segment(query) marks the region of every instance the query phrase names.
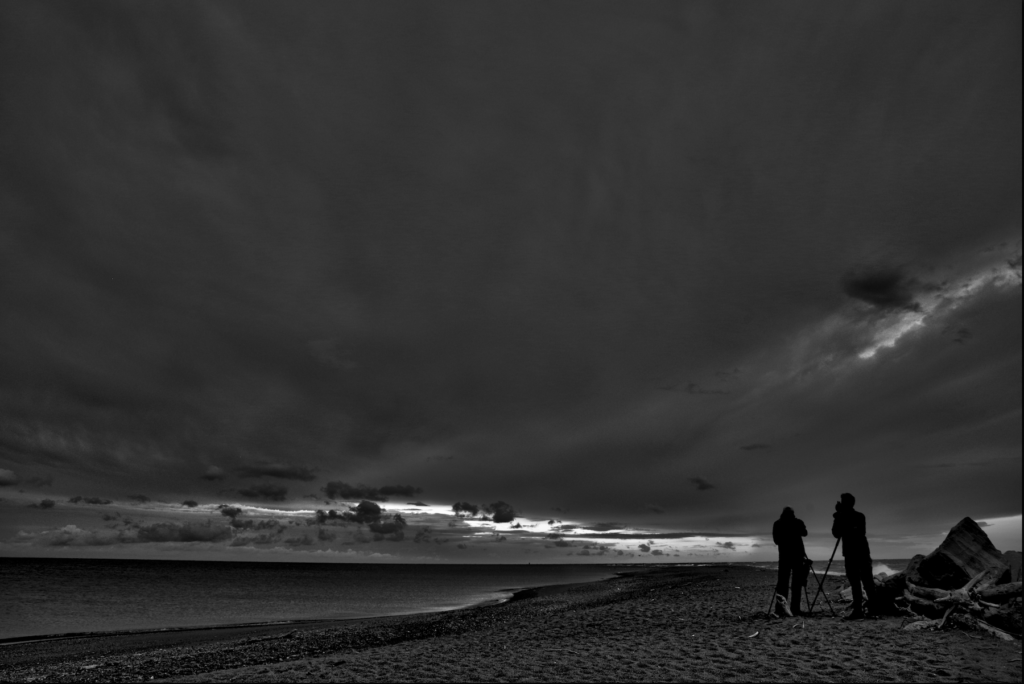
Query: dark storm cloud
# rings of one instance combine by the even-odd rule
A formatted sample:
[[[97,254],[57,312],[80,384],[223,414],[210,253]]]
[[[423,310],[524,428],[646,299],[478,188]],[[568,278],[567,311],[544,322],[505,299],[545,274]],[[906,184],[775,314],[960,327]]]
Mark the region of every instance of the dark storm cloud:
[[[480,510],[480,506],[467,502],[457,502],[452,505],[452,509],[456,515],[460,515],[464,514],[472,517],[478,515]]]
[[[284,486],[265,483],[258,483],[238,490],[240,495],[244,497],[258,499],[264,499],[272,501],[284,501],[287,497],[288,488]]]
[[[311,481],[316,479],[316,475],[312,469],[302,466],[296,466],[281,464],[260,464],[258,465],[250,465],[239,467],[236,472],[243,477],[257,477],[264,476],[290,480]]]
[[[68,503],[83,503],[93,505],[108,505],[112,503],[111,500],[99,497],[77,495],[68,499]]]
[[[279,521],[271,519],[267,520],[254,520],[250,519],[241,521],[234,517],[232,517],[230,525],[234,530],[275,530],[279,533],[283,530],[283,526]]]
[[[498,501],[484,506],[484,510],[491,514],[493,522],[500,523],[512,522],[515,518],[517,514],[513,507],[509,504],[503,501]]]
[[[14,486],[19,483],[19,479],[13,471],[6,469],[0,469],[0,486]]]
[[[137,502],[138,503],[145,503],[151,501],[150,497],[145,495],[139,494],[137,495],[130,495],[126,497],[128,500]]]
[[[215,466],[209,466],[201,477],[206,480],[211,481],[219,481],[225,479],[227,474],[222,468]]]
[[[408,496],[413,496],[422,492],[421,488],[405,485],[385,485],[379,488],[366,486],[361,484],[352,485],[339,481],[332,481],[320,490],[330,499],[365,499],[373,501],[386,502],[389,496],[395,495]]]
[[[376,521],[369,523],[368,527],[372,532],[383,535],[396,533],[404,529],[406,525],[405,521],[400,518],[387,521]]]
[[[239,535],[232,539],[230,546],[234,547],[273,543],[279,541],[280,537],[276,534],[264,533],[253,535]]]
[[[384,485],[379,490],[380,494],[388,496],[399,495],[409,497],[422,493],[423,489],[409,485]]]
[[[158,543],[175,542],[218,542],[231,538],[231,532],[229,528],[207,524],[154,523],[150,525],[144,525],[138,528],[136,536],[138,542],[154,542]]]
[[[716,532],[675,532],[657,533],[645,532],[641,533],[619,532],[616,533],[608,532],[591,533],[583,531],[581,536],[591,539],[613,539],[630,540],[643,539],[647,540],[660,539],[682,539],[705,538],[711,536],[717,537],[726,536],[735,536],[728,533]]]
[[[314,539],[308,535],[304,535],[301,537],[296,537],[284,539],[284,543],[290,546],[309,546],[314,544]]]
[[[400,13],[376,4],[321,4],[300,13],[276,4],[84,4],[56,2],[0,5],[0,79],[7,101],[0,146],[0,469],[46,467],[77,492],[101,483],[179,500],[249,464],[301,462],[333,483],[416,481],[440,501],[513,499],[526,514],[562,500],[582,517],[636,521],[639,501],[662,501],[681,525],[749,529],[767,497],[797,499],[824,478],[862,479],[843,464],[921,465],[941,457],[970,472],[969,502],[1020,512],[1012,464],[979,466],[980,454],[1019,449],[1019,391],[1019,319],[1012,310],[955,324],[972,332],[968,343],[921,346],[859,376],[837,374],[828,358],[856,354],[871,317],[897,317],[926,299],[917,284],[1020,229],[1020,6],[947,3],[755,6],[739,14],[723,4],[654,2],[631,7],[421,5]],[[953,481],[930,475],[907,484],[916,494],[883,497],[938,505]],[[768,436],[791,469],[735,448]],[[378,499],[385,490],[354,485],[344,500]],[[694,471],[722,487],[694,496]],[[907,503],[901,513],[923,516],[924,503]],[[888,276],[862,264],[898,264]]]
[[[743,450],[749,451],[760,450],[767,450],[771,448],[770,444],[760,443],[754,443],[746,445],[739,447]]]
[[[896,269],[877,267],[868,269],[853,271],[845,275],[842,280],[843,291],[850,297],[860,300],[881,308],[900,308],[919,311],[920,307],[914,300],[914,282],[907,275]]]
[[[43,475],[26,478],[25,484],[32,487],[52,487],[54,480],[54,476],[47,474],[49,475]]]
[[[232,534],[230,528],[210,524],[161,522],[145,525],[135,525],[117,530],[105,529],[99,530],[83,529],[73,525],[67,525],[61,528],[39,532],[20,532],[15,539],[20,542],[43,546],[109,546],[117,544],[189,542],[221,542],[231,538]]]
[[[362,485],[350,485],[341,481],[333,481],[327,483],[321,490],[329,499],[365,499],[377,501],[383,501],[387,499],[382,498],[379,489]]]
[[[693,477],[688,480],[696,487],[697,491],[704,491],[709,490],[715,488],[715,486],[706,480],[702,478],[698,477]]]
[[[369,524],[378,522],[384,512],[379,505],[369,500],[364,500],[350,510],[343,513],[342,517],[346,520],[362,524]]]

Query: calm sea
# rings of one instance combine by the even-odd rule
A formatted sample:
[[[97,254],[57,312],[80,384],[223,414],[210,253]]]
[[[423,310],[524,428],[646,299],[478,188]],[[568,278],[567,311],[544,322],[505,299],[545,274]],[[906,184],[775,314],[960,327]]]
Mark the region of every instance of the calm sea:
[[[881,559],[873,561],[872,573],[876,575],[890,575],[900,572],[906,568],[911,559]],[[827,560],[814,560],[813,565],[814,572],[820,576],[827,572],[830,577],[845,577],[845,561],[840,557],[833,560],[830,566]],[[777,570],[778,562],[752,563],[754,566]]]
[[[325,564],[0,558],[0,639],[27,636],[176,627],[192,627],[272,621],[381,616],[445,610],[508,597],[513,590],[528,587],[591,581],[613,576],[622,567],[566,565],[497,565],[493,566]]]

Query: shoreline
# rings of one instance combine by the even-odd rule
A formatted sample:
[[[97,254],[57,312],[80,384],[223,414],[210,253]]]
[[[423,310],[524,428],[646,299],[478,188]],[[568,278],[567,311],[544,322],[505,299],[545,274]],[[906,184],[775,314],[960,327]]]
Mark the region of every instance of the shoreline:
[[[328,623],[287,624],[83,638],[15,644],[0,649],[0,681],[163,681],[183,682],[290,681],[680,681],[1021,681],[1019,644],[962,632],[919,633],[900,630],[900,618],[846,622],[830,616],[820,604],[813,615],[800,619],[768,619],[764,613],[776,573],[761,568],[719,567],[642,568],[594,582],[522,588],[506,601],[439,612]],[[842,582],[828,579],[828,592],[837,592]]]
[[[559,589],[604,582],[629,573],[614,573],[611,577],[582,582],[524,587],[514,589],[510,588],[495,590],[495,593],[509,594],[505,597],[488,599],[450,608],[336,618],[302,618],[207,625],[158,627],[44,634],[0,638],[0,655],[4,647],[20,644],[78,639],[109,638],[223,630],[237,630],[312,625],[348,624],[372,620],[391,618],[425,616],[499,605],[532,597],[557,593]]]
[[[393,612],[368,615],[355,615],[348,617],[299,617],[242,623],[228,623],[209,625],[151,627],[117,630],[104,630],[81,632],[68,632],[8,637],[0,638],[0,654],[6,646],[44,641],[56,641],[70,639],[114,638],[124,636],[134,636],[244,629],[251,628],[299,626],[317,624],[346,624],[390,617],[405,617],[455,611],[502,604],[523,599],[522,594],[557,591],[558,587],[572,587],[610,581],[617,577],[643,572],[645,568],[638,568],[630,571],[612,572],[605,578],[584,582],[497,589],[491,593],[508,595],[500,598],[490,598],[451,607],[443,607],[405,612]]]

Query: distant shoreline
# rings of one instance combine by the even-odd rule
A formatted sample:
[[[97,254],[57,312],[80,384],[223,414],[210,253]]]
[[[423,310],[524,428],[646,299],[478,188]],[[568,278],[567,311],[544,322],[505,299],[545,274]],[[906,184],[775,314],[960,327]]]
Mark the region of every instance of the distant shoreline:
[[[588,584],[607,581],[616,577],[630,575],[636,572],[616,573],[611,577],[582,582],[504,589],[497,591],[508,595],[498,599],[489,599],[452,607],[417,611],[389,613],[337,618],[321,618],[273,620],[205,625],[143,628],[133,629],[88,631],[19,636],[0,638],[0,656],[4,647],[20,644],[80,639],[109,638],[156,635],[170,635],[193,632],[201,633],[222,630],[237,630],[271,628],[282,628],[315,625],[350,624],[371,620],[432,615],[463,610],[468,610],[507,603],[541,595],[550,595]]]

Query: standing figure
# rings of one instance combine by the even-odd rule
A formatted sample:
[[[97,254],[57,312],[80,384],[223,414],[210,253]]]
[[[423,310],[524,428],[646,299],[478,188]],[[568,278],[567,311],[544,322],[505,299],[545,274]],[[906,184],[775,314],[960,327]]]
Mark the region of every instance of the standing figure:
[[[863,583],[867,591],[868,610],[875,597],[875,588],[872,573],[872,562],[866,534],[866,519],[864,513],[854,510],[855,498],[852,494],[844,493],[837,504],[832,529],[833,537],[842,539],[847,578],[852,586],[853,604],[853,611],[843,619],[853,620],[865,618],[861,585]]]
[[[793,616],[800,615],[800,593],[805,581],[804,563],[805,553],[802,537],[808,536],[804,522],[796,517],[792,508],[785,506],[779,519],[773,524],[773,540],[779,550],[779,558],[778,581],[776,589],[777,594],[784,597],[787,595],[787,588],[791,588],[790,606]]]

